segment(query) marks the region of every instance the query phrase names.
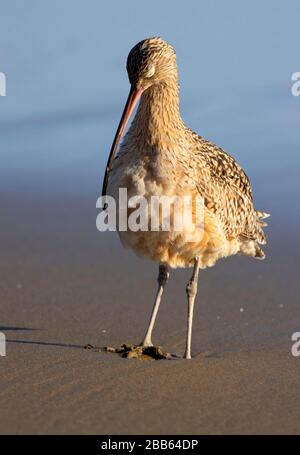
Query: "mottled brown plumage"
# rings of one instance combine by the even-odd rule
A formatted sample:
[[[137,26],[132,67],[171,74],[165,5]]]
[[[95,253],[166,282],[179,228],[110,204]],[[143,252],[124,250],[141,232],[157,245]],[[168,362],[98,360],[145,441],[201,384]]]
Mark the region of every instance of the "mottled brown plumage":
[[[152,195],[191,195],[200,194],[205,200],[205,237],[197,244],[197,237],[184,248],[184,235],[172,233],[130,232],[120,233],[122,241],[138,253],[161,263],[165,263],[175,267],[192,266],[195,255],[200,255],[200,267],[212,266],[218,258],[238,253],[263,258],[264,254],[259,245],[266,242],[258,212],[254,211],[251,185],[248,178],[242,169],[232,157],[211,142],[205,140],[185,126],[179,113],[179,91],[175,50],[168,44],[159,38],[151,38],[138,43],[129,53],[127,67],[131,84],[143,90],[141,101],[134,120],[121,146],[117,159],[114,161],[109,181],[109,192],[117,198],[117,188],[126,187],[130,196],[137,195],[148,197]],[[176,252],[176,242],[179,247]]]
[[[173,231],[131,231],[119,232],[122,242],[132,248],[136,253],[161,263],[158,294],[150,325],[143,344],[147,345],[151,344],[151,333],[162,290],[168,276],[166,267],[194,267],[193,277],[187,288],[189,303],[189,321],[192,317],[192,312],[199,267],[203,268],[214,265],[218,259],[235,254],[242,254],[258,258],[264,258],[264,254],[259,245],[266,242],[262,227],[266,224],[261,220],[268,215],[254,209],[251,185],[246,174],[233,158],[216,145],[202,138],[185,126],[179,111],[179,91],[176,55],[173,47],[158,37],[141,41],[130,51],[127,62],[127,68],[131,87],[131,91],[116,136],[111,152],[102,193],[106,193],[106,182],[108,178],[107,192],[118,200],[118,188],[127,188],[128,196],[144,196],[148,200],[153,196],[201,196],[204,200],[204,232],[195,231],[191,236],[187,229],[181,232]],[[118,155],[113,162],[113,157],[122,133],[136,101],[141,94],[141,99],[136,115],[121,145]],[[190,358],[191,321],[189,324],[186,357]]]

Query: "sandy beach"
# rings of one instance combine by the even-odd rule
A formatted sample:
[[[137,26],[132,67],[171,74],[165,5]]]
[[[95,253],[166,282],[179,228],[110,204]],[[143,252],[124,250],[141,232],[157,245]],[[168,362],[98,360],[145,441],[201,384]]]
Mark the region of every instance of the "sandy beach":
[[[4,434],[223,434],[299,433],[300,429],[299,392],[300,359],[291,355],[291,334],[299,330],[298,277],[296,264],[300,253],[289,240],[282,252],[278,226],[270,232],[270,243],[267,261],[256,261],[245,258],[234,258],[220,262],[215,268],[201,272],[193,338],[193,360],[140,361],[123,359],[114,354],[83,350],[85,344],[117,346],[124,342],[136,343],[140,341],[147,323],[155,289],[156,265],[136,257],[121,246],[115,233],[98,233],[94,225],[95,211],[91,196],[59,199],[55,196],[23,192],[23,202],[17,213],[14,209],[19,195],[6,193],[1,209],[4,221],[1,251],[1,330],[7,336],[7,357],[0,357],[0,404],[2,416],[0,430]],[[190,272],[177,270],[172,273],[159,315],[154,337],[156,343],[176,354],[182,354],[184,349],[186,308],[185,285]]]

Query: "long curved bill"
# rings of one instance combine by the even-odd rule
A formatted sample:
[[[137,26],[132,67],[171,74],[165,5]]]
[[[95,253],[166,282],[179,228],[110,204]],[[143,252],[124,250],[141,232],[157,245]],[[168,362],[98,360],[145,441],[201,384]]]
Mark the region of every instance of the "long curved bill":
[[[119,143],[126,128],[126,126],[135,106],[143,91],[142,89],[137,89],[132,86],[131,87],[126,103],[120,122],[117,129],[116,134],[113,141],[109,156],[105,171],[102,190],[102,196],[106,195],[108,179],[109,177],[109,173],[111,169],[113,160],[116,152],[118,148]]]

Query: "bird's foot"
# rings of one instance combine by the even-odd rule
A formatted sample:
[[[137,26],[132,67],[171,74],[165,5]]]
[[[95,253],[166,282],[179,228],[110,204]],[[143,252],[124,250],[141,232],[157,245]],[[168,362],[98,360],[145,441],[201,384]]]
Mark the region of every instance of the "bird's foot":
[[[183,359],[191,359],[192,358],[190,353],[185,352],[183,356]]]
[[[153,347],[153,343],[152,343],[151,339],[145,339],[140,343],[139,347],[140,346],[144,348],[149,347]]]

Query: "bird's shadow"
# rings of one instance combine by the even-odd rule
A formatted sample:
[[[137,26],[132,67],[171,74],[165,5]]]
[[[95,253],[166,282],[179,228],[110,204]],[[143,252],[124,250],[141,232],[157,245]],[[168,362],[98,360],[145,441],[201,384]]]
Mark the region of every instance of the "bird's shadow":
[[[34,345],[49,346],[59,347],[70,348],[78,348],[83,349],[84,347],[84,345],[69,344],[66,343],[50,342],[36,341],[26,340],[6,339],[7,343],[24,344]]]
[[[36,331],[41,329],[25,327],[13,326],[0,326],[0,331]]]
[[[50,346],[58,347],[71,348],[78,348],[83,349],[84,347],[83,345],[79,345],[68,343],[52,342],[36,341],[28,340],[10,339],[6,339],[7,344],[8,343],[22,344],[29,345]],[[0,332],[3,331],[3,332],[12,331],[37,331],[42,329],[36,328],[27,327],[11,326],[0,326]]]

